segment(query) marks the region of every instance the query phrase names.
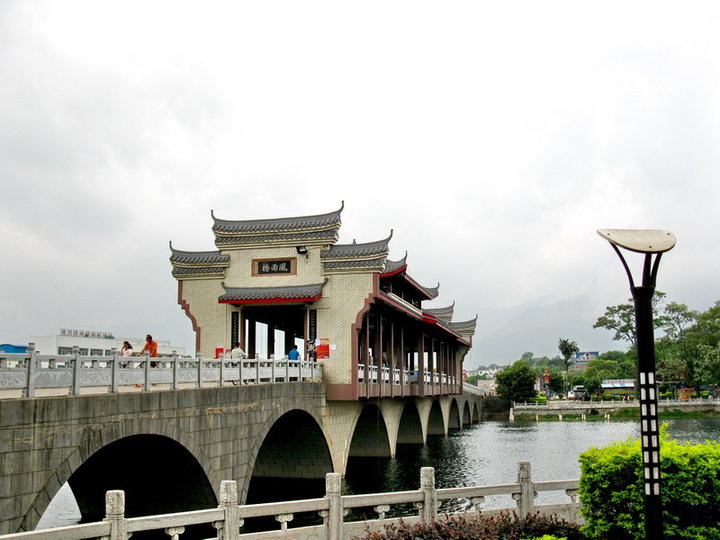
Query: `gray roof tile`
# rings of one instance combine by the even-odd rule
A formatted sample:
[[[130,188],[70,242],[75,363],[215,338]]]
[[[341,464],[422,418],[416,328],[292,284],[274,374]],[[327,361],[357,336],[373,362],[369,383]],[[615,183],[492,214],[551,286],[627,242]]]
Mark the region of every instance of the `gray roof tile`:
[[[309,232],[296,232],[292,231],[285,233],[277,233],[261,235],[243,236],[216,236],[215,244],[218,246],[237,244],[257,244],[279,242],[288,242],[292,243],[312,241],[325,240],[329,244],[334,243],[337,239],[337,231],[333,229],[331,230],[325,230]]]
[[[373,242],[359,244],[354,242],[351,244],[332,245],[328,250],[321,251],[321,258],[326,259],[342,259],[365,258],[381,255],[387,257],[389,241],[392,237],[392,230],[390,236],[385,239]]]
[[[344,201],[339,210],[325,214],[309,216],[251,220],[226,220],[220,219],[211,214],[214,221],[213,230],[217,235],[234,234],[266,234],[313,230],[320,228],[329,228],[337,230],[341,224],[340,216],[344,206]]]
[[[243,301],[262,300],[277,299],[286,300],[315,298],[320,294],[325,283],[317,284],[275,287],[257,287],[245,288],[227,287],[222,283],[225,290],[225,294],[219,297],[219,301]]]
[[[170,261],[175,265],[215,265],[229,263],[230,257],[221,253],[220,251],[203,251],[195,252],[178,250],[173,248],[171,241],[170,243],[171,254]]]
[[[212,275],[224,275],[226,268],[224,267],[178,267],[173,269],[172,274],[174,277],[183,276]]]
[[[404,258],[398,261],[394,261],[386,260],[385,267],[383,271],[385,273],[392,273],[397,271],[402,268],[407,266],[407,251]]]

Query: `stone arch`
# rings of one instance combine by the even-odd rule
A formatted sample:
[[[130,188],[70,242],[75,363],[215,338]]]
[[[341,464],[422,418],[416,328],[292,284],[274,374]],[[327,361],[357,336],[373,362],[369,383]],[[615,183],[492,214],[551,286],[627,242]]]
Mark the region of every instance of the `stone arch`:
[[[446,435],[447,431],[444,417],[441,405],[439,400],[436,399],[432,401],[429,413],[427,428],[427,435]]]
[[[456,399],[452,399],[450,403],[448,421],[448,429],[461,429],[462,425],[461,421],[460,410],[458,406],[458,402]]]
[[[115,423],[96,430],[88,430],[66,459],[60,462],[38,493],[27,514],[22,518],[20,530],[33,530],[52,499],[63,485],[68,482],[79,505],[84,520],[104,517],[105,491],[112,489],[124,489],[126,493],[127,516],[133,516],[133,508],[137,503],[134,488],[110,487],[92,488],[98,495],[80,506],[81,500],[85,495],[76,493],[78,481],[74,489],[70,480],[89,460],[96,456],[94,470],[103,470],[102,461],[97,460],[116,461],[108,456],[117,455],[118,449],[144,446],[152,438],[152,442],[183,456],[182,461],[193,468],[194,480],[203,486],[198,497],[204,500],[212,500],[211,505],[218,504],[212,486],[219,487],[220,479],[204,456],[202,450],[185,435],[179,432],[172,424],[155,419],[139,419]],[[95,474],[92,478],[95,486],[106,486],[106,482],[97,482],[103,476]],[[125,470],[124,463],[120,461],[117,466],[113,463],[115,470]],[[144,478],[138,484],[146,487],[148,479]],[[164,499],[165,487],[157,497],[159,499]],[[203,502],[203,506],[193,506],[192,510],[208,506]],[[169,459],[166,464],[175,464],[176,460]],[[111,447],[104,456],[98,454]],[[163,510],[170,513],[178,510]],[[134,515],[147,515],[148,511],[143,513]],[[205,488],[209,486],[209,492]]]
[[[466,400],[463,406],[462,425],[465,426],[472,424],[472,419],[471,406],[469,400]]]
[[[423,432],[422,423],[418,409],[415,403],[411,401],[407,401],[402,411],[398,429],[397,444],[425,444],[425,437]]]
[[[333,472],[333,464],[328,442],[319,422],[310,412],[300,409],[291,409],[274,420],[264,436],[259,438],[251,468],[252,474],[246,474],[247,494],[247,502],[267,502],[273,499],[272,489],[267,485],[291,481],[305,481],[320,480],[323,486],[326,473]]]
[[[472,411],[472,421],[473,423],[477,423],[479,422],[481,417],[480,414],[480,400],[476,399],[475,399],[473,404]]]
[[[393,453],[392,450],[387,426],[381,409],[376,405],[372,403],[368,403],[361,411],[356,421],[349,449],[348,457],[391,457]]]

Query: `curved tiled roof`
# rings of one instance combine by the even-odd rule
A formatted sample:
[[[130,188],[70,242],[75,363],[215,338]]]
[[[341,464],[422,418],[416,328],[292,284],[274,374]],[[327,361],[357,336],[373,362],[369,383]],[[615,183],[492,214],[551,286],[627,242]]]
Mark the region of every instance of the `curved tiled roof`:
[[[241,303],[258,303],[274,301],[280,302],[295,301],[312,301],[316,300],[321,296],[321,292],[325,282],[317,284],[274,287],[251,287],[245,288],[227,287],[223,282],[222,285],[225,290],[225,294],[219,297],[219,302],[224,303],[240,302]]]
[[[374,259],[352,260],[331,261],[324,262],[323,266],[326,270],[330,269],[349,268],[382,268],[385,261],[384,257]]]
[[[333,229],[310,232],[296,232],[292,231],[284,234],[270,234],[246,236],[216,236],[215,244],[220,247],[242,244],[257,244],[257,245],[278,243],[287,244],[317,243],[318,240],[323,244],[333,244],[337,239],[337,231]]]
[[[184,251],[174,249],[170,241],[171,256],[170,260],[173,265],[182,266],[188,265],[189,266],[214,265],[220,264],[225,266],[229,265],[230,257],[221,253],[220,251],[202,251],[198,252]]]
[[[382,240],[367,243],[359,244],[355,242],[351,244],[333,245],[328,249],[321,252],[321,259],[346,259],[377,258],[378,254],[386,258],[388,251],[388,246],[393,234],[392,229],[390,235],[386,238]]]
[[[177,267],[173,268],[172,275],[175,277],[180,277],[197,276],[201,275],[206,276],[223,276],[225,271],[226,267]]]
[[[422,311],[436,317],[437,318],[442,320],[447,323],[451,321],[454,311],[455,301],[451,305],[443,308],[427,308]]]
[[[183,251],[174,249],[171,241],[169,244],[171,252],[170,261],[172,265],[172,276],[179,280],[207,279],[216,278],[223,278],[226,269],[230,263],[230,257],[221,253],[220,251],[203,251],[199,252]]]
[[[421,286],[427,293],[430,298],[435,298],[438,296],[439,292],[439,288],[440,286],[438,282],[438,285],[434,287],[427,287]]]
[[[214,221],[213,232],[218,236],[251,235],[259,235],[306,231],[324,229],[337,229],[340,225],[340,215],[344,207],[344,201],[338,210],[326,214],[309,216],[250,220],[226,220],[215,217],[214,212],[210,211]]]
[[[407,266],[407,253],[406,251],[404,258],[398,261],[394,261],[386,260],[385,264],[385,268],[383,269],[383,273],[387,274],[391,274],[397,272]]]
[[[448,325],[451,329],[461,334],[468,335],[474,335],[476,327],[477,319],[477,314],[475,318],[467,321],[457,322],[450,322]]]

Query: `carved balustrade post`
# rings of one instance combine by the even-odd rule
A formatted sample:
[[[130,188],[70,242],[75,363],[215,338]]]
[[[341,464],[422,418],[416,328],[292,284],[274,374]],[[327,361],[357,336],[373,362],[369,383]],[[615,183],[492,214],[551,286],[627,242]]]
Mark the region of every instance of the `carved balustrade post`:
[[[328,540],[343,540],[343,501],[341,493],[342,480],[341,473],[328,473],[326,476],[326,496],[329,504],[327,522],[327,536]]]
[[[103,520],[110,523],[110,531],[109,540],[127,540],[128,536],[127,527],[127,523],[124,515],[125,507],[125,493],[121,490],[114,490],[106,492],[105,502],[106,508],[106,516]]]
[[[420,484],[420,489],[423,493],[423,501],[420,516],[423,523],[429,523],[436,519],[437,511],[437,493],[435,487],[435,472],[433,467],[421,467]]]

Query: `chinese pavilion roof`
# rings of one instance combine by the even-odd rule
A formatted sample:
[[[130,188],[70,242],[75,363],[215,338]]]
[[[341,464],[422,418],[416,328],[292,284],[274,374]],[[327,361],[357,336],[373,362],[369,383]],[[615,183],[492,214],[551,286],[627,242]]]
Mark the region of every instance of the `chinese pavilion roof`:
[[[405,255],[402,260],[396,261],[385,260],[385,267],[383,270],[383,275],[390,275],[398,273],[406,269],[407,267],[407,251]]]
[[[325,282],[317,284],[292,286],[270,287],[247,287],[249,288],[227,287],[223,282],[222,285],[226,293],[218,298],[219,303],[252,304],[267,303],[308,302],[313,302],[319,299],[322,295],[322,289]]]
[[[446,323],[451,322],[454,311],[455,301],[451,305],[443,308],[427,308],[422,311],[433,316],[441,320]]]
[[[333,245],[320,253],[323,266],[326,273],[334,273],[360,271],[364,272],[373,271],[381,272],[385,266],[389,242],[392,237],[392,231],[386,239],[373,242],[359,244],[355,242],[351,244]]]
[[[206,251],[194,252],[177,250],[172,247],[172,243],[170,243],[171,255],[170,260],[173,267],[172,275],[177,278],[188,279],[204,279],[224,277],[225,270],[229,265],[230,261],[230,257],[221,253],[220,251]]]
[[[437,297],[439,293],[439,284],[434,287],[427,287],[423,286],[418,283],[411,277],[405,272],[404,275],[405,280],[416,289],[424,296],[423,300],[429,300],[433,299]]]
[[[306,246],[327,246],[335,243],[338,238],[338,233],[341,223],[341,213],[344,207],[344,201],[338,210],[326,214],[307,216],[269,219],[247,220],[226,220],[218,218],[211,212],[214,223],[212,230],[215,235],[215,243],[217,247],[226,248],[238,247],[239,248],[269,246],[296,246],[300,243]]]
[[[464,336],[473,336],[475,332],[477,320],[477,315],[474,319],[466,321],[458,322],[449,322],[448,325],[451,329],[460,334]]]

